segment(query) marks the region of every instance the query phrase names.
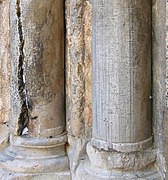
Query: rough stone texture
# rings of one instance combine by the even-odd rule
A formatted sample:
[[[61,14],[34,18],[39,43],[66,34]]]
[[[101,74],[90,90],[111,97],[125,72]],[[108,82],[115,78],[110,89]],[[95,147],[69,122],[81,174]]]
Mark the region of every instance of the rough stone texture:
[[[68,143],[67,148],[71,167],[72,179],[79,165],[78,171],[83,171],[83,167],[89,169],[90,164],[82,165],[86,154],[85,150],[86,144],[90,139],[92,119],[91,106],[91,46],[91,22],[92,0],[66,0],[66,68],[67,114]],[[153,108],[155,144],[157,150],[159,168],[162,174],[162,178],[166,180],[168,176],[168,133],[167,114],[168,110],[167,95],[167,77],[166,73],[167,69],[166,54],[167,44],[166,29],[166,18],[168,19],[166,14],[168,6],[164,0],[153,0],[153,86]],[[16,97],[14,107],[20,111],[22,104],[18,92],[18,86],[13,86],[18,83],[17,78],[18,68],[16,64],[16,69],[11,69],[9,61],[9,0],[0,0],[0,148],[4,147],[8,139],[8,130],[6,125],[10,118],[10,88],[9,84],[10,78],[10,70],[12,70],[12,93],[12,97]],[[42,27],[42,32],[33,34],[29,38],[30,44],[26,44],[26,53],[31,55],[30,60],[27,58],[28,63],[24,65],[31,68],[32,60],[38,68],[43,66],[42,61],[34,62],[34,58],[40,59],[50,55],[47,51],[43,54],[40,53],[40,48],[48,47],[47,41],[52,37],[58,36],[51,34],[50,38],[45,38],[41,41],[42,34],[48,33],[48,27],[51,27],[53,18],[49,11],[45,20],[49,20],[42,26],[37,27],[33,24],[27,24],[23,25],[29,29],[30,26],[34,31]],[[49,101],[53,98],[53,90],[38,88],[42,85],[52,84],[54,89],[55,78],[52,77],[52,82],[48,82],[47,78],[42,80],[41,76],[41,72],[37,72],[37,68],[33,68],[31,73],[27,72],[27,77],[31,85],[35,83],[38,84],[35,89],[31,89],[29,84],[28,88],[32,99],[31,107],[35,103],[42,99]],[[21,174],[0,171],[1,179],[52,179],[58,179],[64,180],[69,178],[69,172],[54,174],[43,174],[34,175],[30,174],[26,174],[20,178]],[[19,56],[18,47],[19,44],[18,27],[12,25],[11,32],[11,37],[13,42],[11,45],[12,55],[13,64]],[[46,3],[49,8],[51,0],[42,1],[38,0],[30,1],[26,0],[22,7],[28,6],[26,5],[33,3],[34,7],[29,9],[31,13],[27,14],[29,18],[33,18],[35,23],[40,11],[36,12],[37,16],[33,15],[36,10],[36,3]],[[42,129],[49,124],[42,124],[30,123],[29,130],[33,136],[39,136]],[[123,173],[123,180],[137,179],[139,175],[137,171],[137,174]],[[18,19],[16,12],[16,8],[14,5],[11,13],[13,24],[17,25]],[[118,155],[122,165],[130,165],[133,163],[123,156]],[[44,110],[37,111],[38,107],[33,109],[32,114],[33,122],[36,122],[36,114]],[[86,179],[99,179],[94,177],[100,170],[90,168],[94,171],[89,173],[93,175]],[[103,154],[99,154],[99,158],[96,162],[98,165],[100,159],[104,163],[104,158],[109,157]],[[17,134],[18,124],[11,124],[11,130]],[[30,31],[23,31],[26,35],[24,38],[28,39],[27,35],[30,36]],[[35,81],[31,76],[35,73],[39,74]],[[113,171],[115,178],[122,175],[117,172]],[[85,179],[87,174],[81,174],[81,179]],[[44,72],[48,75],[51,73],[44,68]],[[106,179],[108,179],[111,172],[107,172]],[[154,170],[153,180],[157,178]],[[39,151],[36,149],[33,155],[36,155]],[[26,147],[22,152],[24,157]],[[45,156],[46,151],[40,151]],[[35,92],[38,98],[33,97]],[[43,41],[47,43],[42,47]],[[128,162],[128,164],[122,164],[122,162]],[[92,154],[97,153],[97,149]],[[42,22],[43,18],[38,21]],[[14,50],[16,54],[13,56]],[[102,180],[102,176],[98,178]],[[17,147],[19,149],[24,147]],[[26,11],[22,13],[28,13]],[[32,45],[34,48],[30,48]],[[142,179],[148,179],[143,177]]]
[[[4,147],[5,146],[8,139],[8,130],[7,125],[9,121],[10,117],[10,70],[9,51],[9,1],[7,0],[4,0],[0,1],[0,149]]]
[[[63,4],[60,0],[40,1],[39,0],[33,1],[20,1],[20,2],[13,0],[11,3],[11,24],[13,27],[11,34],[11,58],[13,59],[12,64],[12,126],[15,130],[15,134],[20,133],[26,126],[29,130],[29,134],[38,137],[38,136],[45,137],[55,136],[62,133],[64,130],[65,121],[64,94],[64,39]]]
[[[36,175],[38,174],[25,174],[13,173],[10,172],[8,173],[0,170],[1,180],[71,180],[70,175],[70,174],[66,172],[50,173],[46,174],[48,173],[43,173]]]
[[[11,115],[10,128],[11,132],[10,139],[10,145],[3,150],[0,155],[0,169],[6,171],[6,173],[11,172],[23,177],[27,174],[35,174],[39,179],[42,173],[48,174],[49,179],[53,178],[58,179],[59,173],[66,171],[65,178],[70,178],[69,165],[65,150],[65,144],[67,141],[67,137],[65,131],[65,96],[64,55],[64,2],[61,0],[49,0],[45,1],[37,0],[10,0],[10,30],[11,34],[10,38],[11,50],[11,84]],[[6,175],[0,174],[0,178]]]
[[[27,99],[26,95],[25,82],[23,82],[23,78],[25,79],[25,73],[23,77],[23,69],[25,68],[24,59],[24,53],[23,51],[24,41],[21,16],[20,1],[15,0],[11,0],[13,1],[10,1],[10,16],[10,26],[10,52],[11,72],[11,113],[10,126],[10,130],[13,134],[17,135],[21,135],[23,130],[27,125],[28,122]]]
[[[123,152],[115,151],[108,153],[110,152],[104,151],[100,151],[97,149],[93,148],[91,144],[89,142],[87,145],[87,151],[91,165],[98,169],[113,171],[114,170],[131,171],[137,171],[149,166],[156,160],[156,151],[152,148],[142,151],[133,152],[127,153],[129,152]]]
[[[120,170],[107,171],[103,171],[103,169],[98,169],[91,166],[90,165],[88,162],[81,162],[78,169],[77,170],[77,175],[80,171],[80,177],[79,175],[76,179],[75,177],[74,180],[96,180],[94,179],[99,180],[161,180],[156,171],[153,167],[148,167],[139,171],[126,171],[126,172],[121,170],[119,171]],[[89,177],[88,175],[89,173]]]
[[[92,120],[91,109],[91,63],[91,14],[92,6],[90,0],[82,1],[84,0],[67,0],[66,3],[66,50],[66,95],[67,100],[66,104],[67,116],[67,124],[68,138],[70,146],[69,145],[68,151],[72,173],[73,174],[76,168],[79,164],[79,160],[82,159],[85,154],[85,146],[91,133],[91,124]]]
[[[162,178],[165,179],[168,177],[168,128],[167,130],[168,124],[168,120],[167,122],[168,114],[167,91],[168,87],[167,82],[167,73],[165,72],[168,72],[167,65],[167,40],[168,39],[167,34],[167,27],[168,23],[166,22],[168,17],[167,15],[168,11],[168,6],[165,0],[158,1],[160,0],[154,0],[153,3],[153,119],[154,129],[153,127],[155,138],[155,146],[157,149],[158,164],[162,175]]]
[[[60,0],[38,1],[40,0],[25,0],[21,2],[24,37],[25,73],[25,77],[27,94],[30,108],[29,113],[29,123],[28,128],[31,134],[35,136],[46,137],[54,136],[61,134],[64,130],[65,126],[65,113],[64,102],[65,98],[64,93],[64,3]]]
[[[167,30],[165,31],[166,33],[166,62],[166,87],[165,100],[166,100],[165,104],[164,113],[163,130],[163,153],[165,160],[166,163],[165,164],[165,168],[163,170],[164,173],[165,171],[165,178],[166,176],[165,180],[168,176],[168,1],[166,1],[166,27],[165,29],[165,25],[161,27],[163,28],[162,29]],[[163,9],[165,7],[163,4],[162,6],[164,7],[160,7]],[[161,8],[160,11],[157,13],[161,12]],[[162,49],[162,46],[159,48]],[[161,162],[164,163],[164,161]],[[162,17],[163,18],[164,14]],[[163,167],[164,167],[164,166],[161,166]],[[164,32],[163,33],[164,35]]]

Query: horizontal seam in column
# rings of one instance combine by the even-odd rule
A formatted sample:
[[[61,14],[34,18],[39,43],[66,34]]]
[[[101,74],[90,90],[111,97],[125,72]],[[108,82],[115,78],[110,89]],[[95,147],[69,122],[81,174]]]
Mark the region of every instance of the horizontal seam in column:
[[[107,151],[111,150],[113,151],[128,152],[141,151],[149,148],[152,147],[153,142],[153,138],[151,135],[151,137],[145,140],[139,142],[131,143],[111,143],[101,140],[97,140],[99,139],[92,138],[91,141],[92,146],[94,146],[98,149]]]

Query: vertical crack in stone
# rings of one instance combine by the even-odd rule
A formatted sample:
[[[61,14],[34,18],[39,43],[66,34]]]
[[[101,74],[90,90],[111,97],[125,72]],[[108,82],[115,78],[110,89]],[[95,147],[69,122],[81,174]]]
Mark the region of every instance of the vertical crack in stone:
[[[25,70],[24,63],[24,41],[22,25],[21,16],[20,0],[17,0],[16,3],[16,11],[18,27],[19,43],[18,47],[19,53],[19,57],[18,55],[19,60],[18,67],[18,87],[20,99],[22,104],[21,105],[21,110],[18,121],[18,126],[17,133],[18,135],[22,135],[23,130],[26,126],[27,125],[29,120],[28,105],[28,100],[25,81],[24,68]]]

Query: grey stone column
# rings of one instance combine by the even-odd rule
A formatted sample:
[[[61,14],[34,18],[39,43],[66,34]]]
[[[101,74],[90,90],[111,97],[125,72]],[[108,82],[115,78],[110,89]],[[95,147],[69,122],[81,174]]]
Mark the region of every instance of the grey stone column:
[[[32,174],[39,177],[42,172],[46,178],[60,177],[59,178],[69,179],[68,164],[68,159],[65,150],[65,144],[67,140],[65,132],[65,108],[64,104],[65,100],[64,85],[64,1],[60,0],[49,0],[45,1],[37,0],[12,0],[10,5],[11,39],[11,83],[11,92],[12,96],[11,105],[12,106],[10,128],[11,130],[10,145],[5,151],[4,163],[1,159],[1,165],[4,170],[11,172],[15,175],[19,175]]]
[[[145,178],[149,177],[152,178],[157,177],[157,173],[153,167],[156,156],[154,149],[152,147],[153,141],[152,137],[151,112],[151,97],[152,99],[151,85],[151,4],[150,0],[125,1],[111,0],[93,0],[93,22],[92,26],[93,42],[92,46],[93,52],[92,60],[93,64],[92,78],[93,82],[92,95],[93,121],[92,140],[87,146],[87,151],[90,163],[86,163],[84,167],[86,171],[83,175],[86,180],[88,175],[92,179],[120,179]],[[82,172],[79,166],[77,174]]]
[[[143,1],[139,0],[135,2],[131,0],[127,2],[107,1],[97,0],[99,1],[93,1],[93,99],[92,103],[93,109],[93,127],[92,144],[99,149],[109,150],[109,149],[127,152],[145,149],[152,146],[151,125],[151,44],[151,11],[150,0]]]

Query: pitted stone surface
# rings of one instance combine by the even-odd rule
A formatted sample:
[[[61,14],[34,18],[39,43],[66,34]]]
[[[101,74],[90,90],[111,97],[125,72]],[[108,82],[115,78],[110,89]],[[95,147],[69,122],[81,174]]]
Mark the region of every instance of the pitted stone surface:
[[[168,98],[167,94],[168,90],[168,81],[167,77],[168,69],[167,59],[168,55],[168,28],[167,30],[168,22],[168,2],[163,0],[160,1],[156,0],[157,1],[153,1],[153,98],[153,111],[154,129],[155,141],[155,145],[157,148],[158,165],[161,172],[162,176],[163,179],[167,179],[168,175],[168,121]]]
[[[65,146],[67,139],[65,128],[65,77],[64,66],[65,62],[64,55],[64,1],[60,0],[49,0],[45,1],[33,0],[11,0],[10,3],[10,56],[11,70],[11,108],[10,127],[11,135],[9,140],[10,144],[0,155],[0,168],[7,172],[5,173],[11,172],[12,176],[16,177],[18,173],[20,178],[25,176],[27,174],[32,174],[37,175],[38,179],[43,172],[46,176],[51,173],[57,179],[60,173],[60,178],[64,177],[61,173],[66,173],[66,177],[70,178],[68,157],[66,155]]]
[[[4,147],[7,143],[8,139],[8,133],[9,131],[7,126],[9,122],[10,114],[10,69],[10,63],[9,58],[10,54],[9,49],[9,1],[7,0],[3,1],[0,1],[0,149]]]
[[[110,179],[106,176],[94,177],[96,173],[102,172],[102,169],[95,169],[92,167],[93,172],[87,171],[91,164],[87,162],[83,167],[83,159],[87,158],[85,150],[86,144],[90,138],[92,121],[91,104],[91,42],[91,22],[95,23],[91,20],[92,0],[66,0],[66,38],[66,73],[67,107],[67,125],[69,144],[66,145],[71,166],[72,179],[78,180],[83,179],[95,180]],[[52,15],[54,7],[50,9],[50,0],[42,3],[47,3],[46,12],[49,7],[48,15],[42,19],[39,11],[35,12],[36,18],[31,12],[37,11],[37,2],[41,3],[40,0],[29,1],[29,0],[21,1],[23,10],[21,15],[24,19],[23,14],[27,13],[27,16],[45,23],[39,23],[38,27],[32,23],[26,23],[27,30],[22,32],[26,34],[26,48],[32,43],[34,48],[27,49],[27,56],[31,55],[28,63],[33,61],[37,67],[37,69],[31,69],[31,72],[27,72],[27,75],[30,79],[28,89],[33,98],[33,103],[34,110],[32,118],[32,122],[29,127],[29,130],[36,129],[35,137],[40,134],[44,137],[50,136],[51,139],[53,132],[62,132],[62,125],[57,128],[53,128],[49,130],[44,129],[40,132],[35,113],[39,114],[46,110],[52,112],[55,110],[50,107],[56,102],[52,102],[47,105],[42,103],[39,105],[44,108],[35,107],[34,104],[41,99],[48,102],[56,95],[52,88],[52,90],[40,88],[43,85],[52,84],[54,89],[54,82],[56,77],[52,77],[52,82],[48,81],[48,77],[52,74],[47,70],[42,68],[46,74],[44,80],[42,77],[43,72],[37,70],[43,66],[42,59],[47,54],[51,57],[53,56],[49,53],[51,49],[47,44],[51,37],[55,37],[53,34],[48,35],[49,38],[39,39],[44,35],[48,33],[48,29],[52,27],[53,19]],[[167,158],[167,136],[168,132],[167,127],[167,97],[166,93],[167,85],[166,73],[167,69],[166,62],[166,51],[167,44],[166,31],[167,6],[165,0],[153,0],[153,7],[153,76],[154,92],[153,96],[154,102],[154,123],[155,145],[158,149],[157,154],[160,170],[163,175],[163,179],[167,177]],[[7,145],[8,137],[8,130],[7,126],[9,118],[10,108],[10,90],[12,88],[14,100],[13,101],[14,107],[20,111],[21,105],[19,97],[17,93],[18,89],[17,82],[17,64],[15,64],[16,68],[10,68],[9,57],[9,37],[15,42],[10,44],[11,48],[16,54],[12,57],[13,63],[17,63],[18,54],[18,50],[15,45],[19,45],[18,36],[18,27],[13,26],[9,36],[9,0],[0,0],[0,149]],[[54,174],[41,174],[35,175],[29,174],[9,173],[0,171],[0,179],[4,180],[11,179],[21,180],[28,179],[50,179],[63,180],[70,179],[69,172]],[[17,24],[16,9],[15,4],[11,10],[13,24]],[[11,124],[12,133],[17,131],[17,124]],[[157,179],[156,174],[149,178],[140,178],[134,176],[134,179]],[[15,81],[12,78],[12,85],[10,88],[10,72],[11,70]],[[34,29],[34,35],[30,37],[29,27]],[[45,47],[47,49],[43,55],[40,51],[40,49]],[[125,176],[123,180],[127,179],[130,180],[131,174],[127,174],[130,177],[126,177],[126,173],[124,171]],[[98,5],[102,7],[103,3],[109,1],[103,0]],[[40,150],[32,152],[32,155],[37,155]],[[22,155],[27,152],[30,150],[25,148],[25,151],[22,151]],[[79,178],[75,179],[75,173],[80,174]],[[34,73],[38,73],[37,77],[34,81]],[[37,86],[31,89],[31,84],[36,84]],[[34,6],[32,9],[29,5],[34,2]],[[39,33],[35,33],[37,29],[41,29]],[[122,179],[116,176],[115,179],[121,180]],[[44,112],[41,116],[47,116]],[[45,153],[47,154],[53,150],[50,150]],[[88,172],[93,175],[87,176]],[[17,2],[12,0],[11,4]],[[24,10],[28,7],[30,11]],[[123,23],[123,27],[128,24]],[[102,29],[102,33],[107,28]],[[47,62],[47,66],[52,63]],[[27,133],[27,128],[23,131]],[[129,163],[133,160],[129,158]],[[45,154],[44,150],[41,156]],[[130,13],[134,11],[130,9]],[[105,49],[101,49],[101,53]],[[40,59],[37,63],[36,59]],[[31,64],[27,64],[30,68]],[[117,8],[112,13],[116,12]],[[108,18],[108,12],[105,12],[107,15]],[[98,164],[95,158],[95,163]],[[105,172],[106,175],[110,172]],[[37,37],[33,42],[35,36]],[[43,40],[45,42],[43,47]],[[34,98],[38,95],[37,99]],[[125,157],[122,156],[121,160]],[[47,127],[49,124],[45,124]],[[102,159],[104,159],[102,154]],[[140,10],[144,11],[145,9]]]
[[[91,71],[92,67],[91,58],[92,54],[91,50],[92,38],[91,32],[92,14],[92,0],[85,0],[87,1],[79,0],[66,0],[66,10],[65,8],[66,14],[66,123],[68,134],[68,139],[69,145],[67,149],[68,154],[70,161],[70,165],[72,174],[72,178],[76,171],[81,159],[85,158],[86,154],[86,144],[90,138],[91,134],[92,121],[91,102],[91,95],[92,87],[91,89],[92,79]]]

